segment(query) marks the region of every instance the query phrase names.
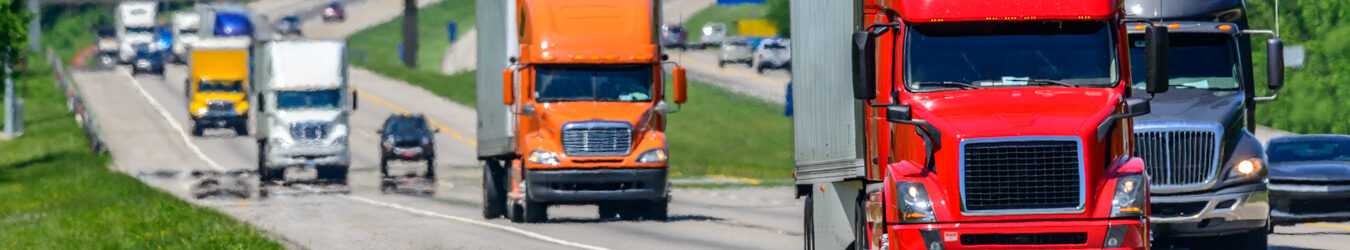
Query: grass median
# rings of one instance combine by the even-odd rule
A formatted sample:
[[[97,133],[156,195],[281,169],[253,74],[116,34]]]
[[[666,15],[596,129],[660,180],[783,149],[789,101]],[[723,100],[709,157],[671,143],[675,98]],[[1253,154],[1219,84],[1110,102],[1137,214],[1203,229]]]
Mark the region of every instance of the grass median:
[[[9,141],[0,141],[0,249],[65,249],[88,248],[148,249],[163,248],[243,248],[280,249],[279,245],[264,237],[262,232],[244,223],[212,210],[187,203],[124,174],[111,171],[108,166],[111,157],[91,153],[83,132],[66,108],[64,96],[55,84],[49,67],[33,63],[27,74],[32,77],[25,85],[28,90],[25,101],[25,135]]]
[[[710,176],[725,176],[764,179],[790,179],[792,171],[792,141],[791,119],[783,115],[783,106],[729,91],[704,82],[691,81],[688,87],[690,101],[677,113],[671,115],[668,129],[671,154],[672,177],[698,178]],[[460,23],[461,31],[465,31],[471,25],[473,6],[471,1],[450,0],[424,7],[419,11],[419,21],[423,42],[418,61],[436,61],[434,68],[421,62],[416,69],[407,69],[397,60],[396,47],[399,41],[400,19],[394,19],[359,32],[349,38],[352,49],[368,51],[369,56],[366,61],[355,60],[360,67],[425,88],[438,95],[460,104],[474,107],[475,85],[474,71],[445,76],[439,72],[439,63],[445,49],[445,43],[427,43],[428,34],[444,34],[444,21],[428,21],[428,17],[458,16]],[[777,185],[783,182],[765,181],[760,185]]]

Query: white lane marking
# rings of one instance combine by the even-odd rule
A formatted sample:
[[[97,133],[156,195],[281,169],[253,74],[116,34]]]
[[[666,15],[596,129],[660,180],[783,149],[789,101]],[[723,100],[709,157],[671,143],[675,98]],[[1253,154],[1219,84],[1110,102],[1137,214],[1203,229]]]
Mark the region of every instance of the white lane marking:
[[[562,245],[583,249],[602,250],[608,250],[605,248],[567,241],[520,229],[512,227],[499,225],[465,218],[441,214],[423,210],[408,207],[393,203],[380,202],[357,196],[340,196],[346,199],[401,210],[407,212],[426,216],[443,218],[456,221],[463,223],[497,229],[526,236],[537,239]],[[224,171],[220,167],[200,150],[190,139],[180,126],[171,117],[168,113],[134,78],[127,74],[144,98],[148,100],[153,107],[162,115],[169,124],[177,130],[182,137],[189,148],[193,150],[197,157],[206,162],[213,168]],[[119,72],[126,73],[124,70]]]
[[[131,75],[123,69],[119,68],[118,71],[128,77],[140,93],[158,112],[176,131],[187,146],[198,158],[206,163],[211,168],[218,171],[224,171],[225,169],[221,167],[215,162],[205,155],[195,144],[191,142],[191,139],[181,126],[176,122],[164,107],[144,89],[140,83]]]
[[[563,240],[509,226],[505,226],[466,218],[442,214],[404,206],[394,203],[381,202],[358,196],[349,195],[340,197],[350,200],[367,203],[372,205],[396,209],[411,213],[425,216],[443,218],[467,224],[497,229],[561,245],[573,247],[581,249],[602,250],[606,250],[607,248]]]

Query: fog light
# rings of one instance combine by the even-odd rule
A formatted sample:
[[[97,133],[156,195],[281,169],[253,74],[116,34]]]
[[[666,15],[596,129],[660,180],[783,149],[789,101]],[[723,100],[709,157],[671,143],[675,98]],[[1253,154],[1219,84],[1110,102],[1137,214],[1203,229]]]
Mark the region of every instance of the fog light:
[[[1105,238],[1103,244],[1103,248],[1120,248],[1123,244],[1124,238],[1127,234],[1128,226],[1122,225],[1118,225],[1114,226],[1109,227]]]

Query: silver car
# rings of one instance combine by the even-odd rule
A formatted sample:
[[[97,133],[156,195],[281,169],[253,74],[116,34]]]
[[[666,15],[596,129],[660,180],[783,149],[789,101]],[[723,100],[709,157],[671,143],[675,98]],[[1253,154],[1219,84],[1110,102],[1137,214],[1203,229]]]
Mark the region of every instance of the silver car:
[[[770,39],[760,43],[755,50],[755,58],[758,64],[755,67],[758,73],[763,74],[766,70],[777,69],[781,69],[790,71],[791,59],[791,54],[786,40],[778,39]]]
[[[748,43],[741,39],[734,39],[721,43],[719,51],[719,67],[725,67],[726,64],[731,63],[743,63],[748,67],[753,67],[753,60],[752,49]]]

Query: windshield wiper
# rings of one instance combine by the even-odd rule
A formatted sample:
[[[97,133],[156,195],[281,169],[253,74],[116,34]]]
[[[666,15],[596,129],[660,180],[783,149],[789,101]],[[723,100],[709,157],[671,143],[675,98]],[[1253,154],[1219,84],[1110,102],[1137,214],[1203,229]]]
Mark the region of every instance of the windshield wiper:
[[[1042,86],[1053,86],[1074,87],[1080,87],[1080,86],[1059,81],[1055,80],[1043,79],[1026,79],[1027,85]]]
[[[948,86],[951,87],[956,87],[962,89],[980,89],[984,87],[982,87],[968,83],[949,81],[936,81],[932,82],[920,82],[915,84],[922,86],[925,85]]]

